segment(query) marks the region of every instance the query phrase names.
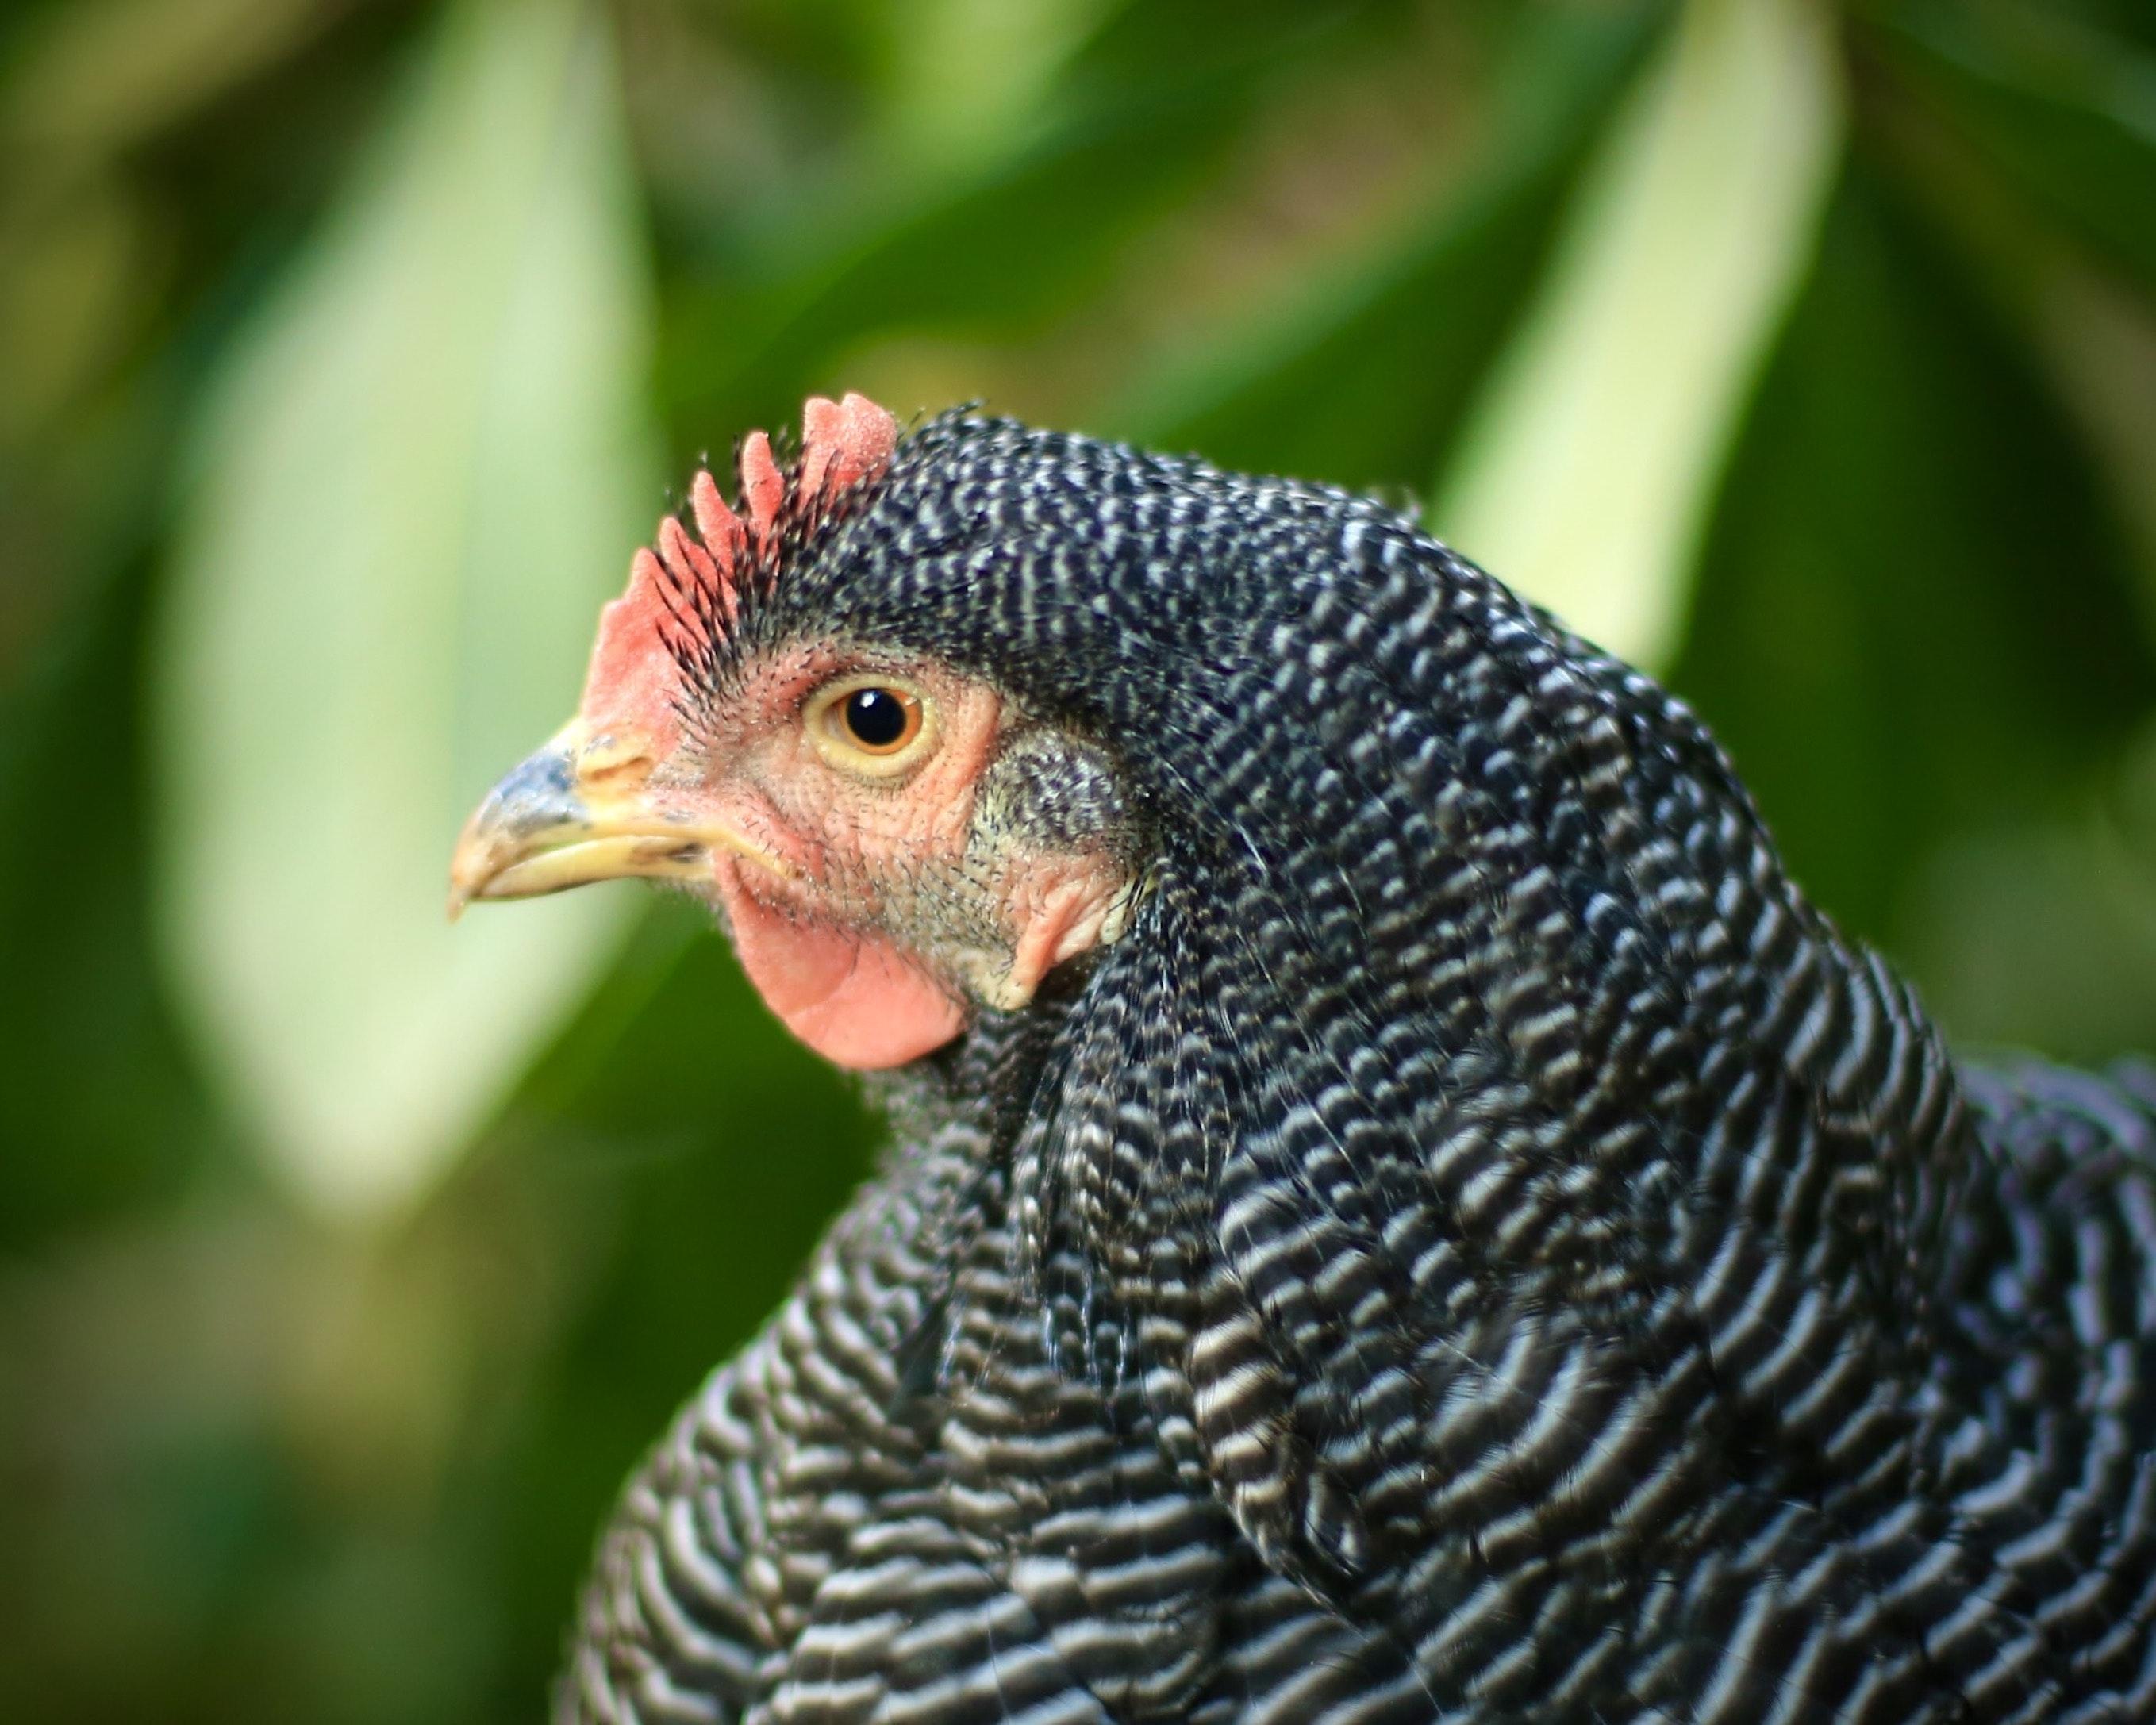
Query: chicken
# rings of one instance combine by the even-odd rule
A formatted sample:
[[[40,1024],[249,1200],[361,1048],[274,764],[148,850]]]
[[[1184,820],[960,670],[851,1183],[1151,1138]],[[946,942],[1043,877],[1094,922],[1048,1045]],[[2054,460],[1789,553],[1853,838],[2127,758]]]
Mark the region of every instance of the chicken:
[[[1110,1722],[2150,1720],[2156,1707],[2156,1070],[1958,1065],[1907,986],[1799,895],[1734,772],[1690,711],[1375,501],[959,413],[911,430],[853,396],[807,404],[799,457],[783,470],[760,434],[742,445],[738,514],[704,473],[603,618],[579,716],[475,814],[453,865],[459,903],[632,875],[670,880],[713,905],[769,1007],[829,1059],[879,1076],[895,1145],[768,1328],[703,1386],[630,1486],[603,1543],[557,1704],[562,1721]]]

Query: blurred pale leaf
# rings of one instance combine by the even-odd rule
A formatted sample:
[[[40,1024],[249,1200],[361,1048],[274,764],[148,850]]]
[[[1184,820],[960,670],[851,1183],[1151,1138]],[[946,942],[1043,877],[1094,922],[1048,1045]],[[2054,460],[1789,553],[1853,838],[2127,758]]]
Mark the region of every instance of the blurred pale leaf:
[[[1811,252],[1842,129],[1842,102],[1829,22],[1810,0],[1690,0],[1666,49],[1615,120],[1559,245],[1547,286],[1476,413],[1431,518],[1439,534],[1613,651],[1650,666],[1666,660],[1676,644],[1686,572],[1702,516],[1753,375]]]
[[[418,1191],[480,1122],[613,949],[629,903],[610,891],[444,924],[444,865],[457,825],[493,778],[546,736],[572,704],[595,617],[657,495],[645,401],[648,297],[607,42],[591,14],[567,0],[466,5],[450,14],[425,81],[312,255],[230,359],[199,424],[165,638],[159,733],[165,823],[159,912],[164,945],[216,1065],[279,1164],[314,1202],[336,1213],[376,1214]]]

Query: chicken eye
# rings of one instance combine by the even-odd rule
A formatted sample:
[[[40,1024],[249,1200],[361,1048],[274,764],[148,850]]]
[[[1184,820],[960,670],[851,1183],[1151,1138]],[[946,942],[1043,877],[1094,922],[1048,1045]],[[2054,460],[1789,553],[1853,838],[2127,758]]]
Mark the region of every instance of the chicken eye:
[[[935,716],[927,699],[899,680],[878,676],[864,676],[829,685],[812,700],[806,717],[810,739],[830,764],[852,773],[875,778],[892,778],[911,771],[934,745]]]
[[[854,690],[839,706],[839,719],[850,741],[873,755],[890,755],[901,749],[918,734],[921,726],[921,707],[918,699],[891,688],[872,686]]]

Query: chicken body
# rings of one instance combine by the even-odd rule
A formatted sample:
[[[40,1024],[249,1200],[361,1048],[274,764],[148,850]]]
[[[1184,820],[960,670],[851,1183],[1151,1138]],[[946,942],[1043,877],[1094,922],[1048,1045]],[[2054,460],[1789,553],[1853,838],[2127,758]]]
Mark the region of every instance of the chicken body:
[[[983,680],[1055,747],[1017,747],[998,819],[1029,832],[1110,824],[1132,867],[1127,921],[1012,1010],[975,1007],[955,1040],[883,1079],[896,1146],[768,1328],[701,1389],[634,1481],[603,1543],[557,1703],[562,1721],[970,1722],[1851,1721],[2148,1720],[2156,1701],[2156,1072],[1958,1066],[1905,985],[1799,896],[1731,768],[1686,709],[1374,502],[961,414],[924,426],[854,495],[804,520],[720,655],[675,653],[685,671],[808,638],[901,649]]]

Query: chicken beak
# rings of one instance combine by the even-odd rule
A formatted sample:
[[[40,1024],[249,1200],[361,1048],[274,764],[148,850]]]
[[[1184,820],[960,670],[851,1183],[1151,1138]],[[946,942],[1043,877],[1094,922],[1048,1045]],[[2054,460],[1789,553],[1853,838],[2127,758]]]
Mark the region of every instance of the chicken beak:
[[[675,815],[659,807],[650,791],[650,755],[615,736],[590,739],[578,719],[498,783],[466,824],[452,855],[449,913],[453,922],[474,899],[515,899],[545,895],[603,880],[633,877],[710,881],[715,853],[737,854],[783,877],[793,872],[783,861],[730,827]]]

